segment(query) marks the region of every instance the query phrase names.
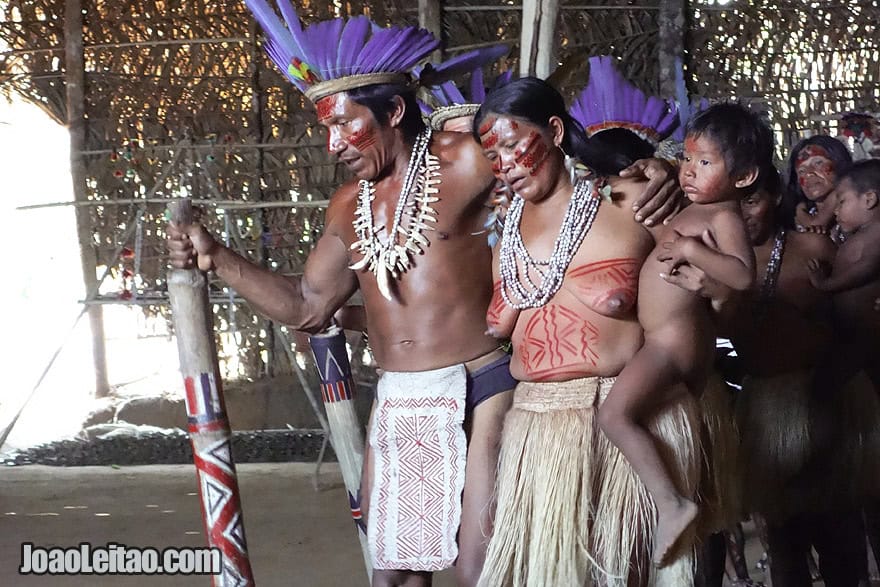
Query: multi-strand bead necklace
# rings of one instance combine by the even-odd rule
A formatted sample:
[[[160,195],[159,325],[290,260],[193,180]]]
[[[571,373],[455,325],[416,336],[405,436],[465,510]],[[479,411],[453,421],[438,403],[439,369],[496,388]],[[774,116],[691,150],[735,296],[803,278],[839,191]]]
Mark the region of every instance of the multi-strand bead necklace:
[[[504,300],[510,307],[518,309],[533,308],[545,305],[559,290],[569,265],[591,227],[596,216],[601,199],[594,191],[594,183],[587,179],[582,179],[576,184],[550,257],[546,260],[536,260],[529,253],[522,239],[520,227],[524,201],[519,195],[514,197],[506,217],[500,251],[500,272],[502,284],[501,291]],[[533,273],[537,276],[537,280],[533,278]]]

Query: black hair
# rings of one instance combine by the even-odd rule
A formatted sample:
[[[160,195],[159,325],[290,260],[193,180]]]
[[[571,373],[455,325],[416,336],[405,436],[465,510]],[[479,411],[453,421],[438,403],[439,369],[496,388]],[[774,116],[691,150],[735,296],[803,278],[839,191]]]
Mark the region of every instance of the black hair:
[[[728,173],[732,178],[746,173],[756,166],[760,172],[758,178],[745,192],[750,193],[761,185],[764,173],[772,166],[772,156],[773,144],[772,133],[768,125],[755,114],[739,103],[732,102],[715,104],[700,112],[689,121],[686,130],[686,136],[704,136],[715,142],[723,154]]]
[[[781,175],[777,168],[771,163],[762,170],[761,177],[756,192],[763,191],[773,204],[772,221],[774,229],[783,226],[789,228],[783,215],[782,202],[780,199],[777,204],[777,198],[782,195],[783,186]]]
[[[760,189],[774,196],[778,196],[782,194],[783,185],[782,184],[781,174],[776,167],[771,164],[766,166],[761,175]]]
[[[491,90],[474,117],[473,132],[475,139],[479,142],[480,138],[478,130],[484,119],[491,113],[519,118],[542,128],[549,128],[549,119],[555,116],[563,121],[564,132],[561,145],[565,153],[576,158],[600,175],[615,175],[621,170],[620,161],[597,141],[588,139],[582,127],[567,111],[564,100],[557,90],[543,80],[533,77],[523,77]]]
[[[655,148],[652,144],[629,129],[621,128],[611,128],[595,133],[589,138],[590,142],[600,145],[614,162],[616,169],[615,174],[639,160],[654,157]]]
[[[832,137],[824,135],[818,135],[801,140],[791,151],[787,165],[787,171],[785,179],[785,191],[783,197],[783,215],[788,226],[793,226],[797,207],[800,203],[812,204],[804,194],[799,183],[796,170],[798,157],[801,151],[808,146],[815,145],[824,149],[828,154],[829,159],[834,163],[836,177],[845,173],[852,164],[852,157],[846,146],[838,140]]]
[[[880,198],[880,159],[869,159],[862,161],[856,162],[844,172],[838,176],[838,184],[847,179],[851,182],[856,191],[860,194],[871,191],[874,191]]]
[[[393,98],[398,95],[404,102],[405,110],[399,127],[406,140],[413,141],[419,133],[425,129],[425,125],[416,98],[414,90],[407,86],[399,84],[376,84],[353,89],[347,92],[350,98],[356,103],[368,108],[380,124],[386,124],[396,106]]]

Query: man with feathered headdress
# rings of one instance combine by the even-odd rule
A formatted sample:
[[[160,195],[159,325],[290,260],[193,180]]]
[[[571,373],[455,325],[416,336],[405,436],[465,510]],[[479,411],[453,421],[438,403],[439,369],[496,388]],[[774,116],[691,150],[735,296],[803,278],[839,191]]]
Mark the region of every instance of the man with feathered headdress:
[[[373,352],[383,371],[371,420],[362,497],[375,580],[377,585],[428,584],[431,572],[457,565],[463,583],[475,582],[484,556],[497,441],[513,384],[508,367],[509,358],[486,333],[485,315],[491,293],[490,251],[479,232],[485,219],[483,206],[495,179],[477,144],[468,134],[432,132],[423,124],[410,71],[440,44],[429,32],[412,27],[380,28],[364,16],[320,22],[303,28],[292,5],[283,0],[278,2],[283,22],[264,0],[246,1],[266,33],[265,49],[282,71],[315,105],[319,122],[328,132],[328,149],[356,176],[336,191],[326,214],[325,231],[306,263],[303,278],[292,279],[257,267],[219,244],[200,226],[178,227],[169,243],[175,263],[193,263],[193,251],[201,269],[212,269],[263,313],[298,330],[318,331],[327,326],[336,310],[359,288],[364,297]],[[465,424],[472,433],[466,446]]]
[[[289,0],[277,0],[284,22],[264,0],[245,1],[266,32],[266,51],[283,72],[315,105],[319,122],[328,132],[328,148],[356,177],[338,188],[326,213],[325,231],[307,260],[302,277],[290,278],[254,265],[216,242],[201,226],[169,227],[169,246],[174,266],[212,270],[268,317],[300,330],[314,332],[327,327],[335,311],[359,288],[363,295],[374,356],[383,370],[371,419],[362,497],[376,585],[430,585],[430,572],[456,565],[460,584],[476,584],[491,531],[490,505],[502,422],[515,383],[508,372],[509,357],[486,332],[485,314],[492,296],[491,252],[481,234],[495,177],[479,146],[468,133],[433,132],[423,125],[409,71],[439,45],[429,32],[412,27],[380,28],[363,16],[319,22],[304,29]],[[662,208],[663,199],[649,202],[642,210]]]

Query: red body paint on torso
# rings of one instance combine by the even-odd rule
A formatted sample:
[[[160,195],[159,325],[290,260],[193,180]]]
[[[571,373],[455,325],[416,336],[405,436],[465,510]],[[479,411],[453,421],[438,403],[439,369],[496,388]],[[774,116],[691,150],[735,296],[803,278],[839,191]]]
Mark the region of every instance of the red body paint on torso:
[[[559,377],[568,373],[579,375],[585,371],[585,367],[596,366],[599,358],[594,349],[599,341],[599,330],[576,309],[552,302],[536,310],[532,314],[520,338],[517,353],[525,373],[531,380],[538,381]]]
[[[516,337],[516,353],[524,374],[528,379],[537,381],[589,376],[600,363],[600,325],[604,317],[630,319],[634,314],[638,288],[638,280],[641,264],[636,258],[616,258],[585,264],[568,271],[563,288],[550,303],[540,308],[523,312],[519,320],[527,319],[526,325]],[[499,292],[493,299],[488,316],[500,316],[505,306]]]
[[[496,326],[500,323],[500,319],[505,306],[505,302],[501,293],[501,282],[500,280],[494,283],[493,294],[489,308],[487,312],[487,323],[491,326]]]
[[[570,270],[566,278],[567,288],[577,296],[579,300],[598,313],[612,317],[627,313],[635,306],[638,293],[638,281],[641,264],[635,258],[618,258],[588,264]]]

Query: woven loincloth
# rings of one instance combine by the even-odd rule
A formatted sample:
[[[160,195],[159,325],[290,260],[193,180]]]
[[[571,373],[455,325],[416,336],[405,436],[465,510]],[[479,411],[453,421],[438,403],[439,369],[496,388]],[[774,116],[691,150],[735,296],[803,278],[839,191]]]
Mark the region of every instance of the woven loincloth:
[[[385,372],[378,383],[377,404],[370,433],[370,445],[373,463],[373,483],[368,521],[368,538],[374,568],[436,571],[451,567],[458,556],[457,542],[466,460],[466,438],[462,426],[465,414],[466,372],[463,364],[425,372]]]
[[[505,420],[496,492],[497,506],[493,534],[479,585],[486,587],[519,586],[574,586],[595,585],[621,587],[634,584],[687,587],[693,584],[693,551],[685,552],[662,569],[650,569],[650,551],[657,516],[652,499],[621,453],[603,436],[596,422],[596,408],[611,389],[615,379],[588,378],[559,383],[520,383],[515,390],[514,403]],[[647,424],[682,494],[694,496],[699,475],[697,404],[689,394],[664,409]]]

